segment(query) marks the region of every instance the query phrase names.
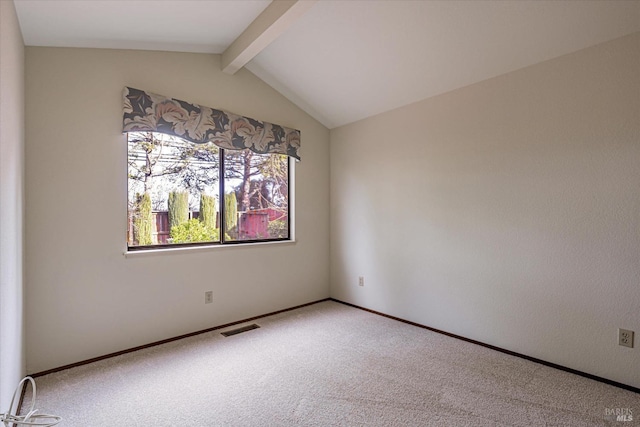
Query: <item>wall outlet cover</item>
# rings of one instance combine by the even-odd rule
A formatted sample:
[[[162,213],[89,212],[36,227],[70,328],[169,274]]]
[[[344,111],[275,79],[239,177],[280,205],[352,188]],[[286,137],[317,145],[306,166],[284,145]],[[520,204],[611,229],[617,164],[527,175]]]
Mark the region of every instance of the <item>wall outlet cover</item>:
[[[622,329],[618,329],[618,345],[628,347],[633,349],[634,331]]]

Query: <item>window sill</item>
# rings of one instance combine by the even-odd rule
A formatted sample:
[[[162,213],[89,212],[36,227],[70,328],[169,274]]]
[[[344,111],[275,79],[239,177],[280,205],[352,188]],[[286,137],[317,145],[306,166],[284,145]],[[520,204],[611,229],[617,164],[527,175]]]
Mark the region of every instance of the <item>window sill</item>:
[[[125,258],[134,258],[160,255],[183,254],[197,252],[246,248],[259,246],[282,245],[293,245],[297,242],[294,240],[284,240],[280,241],[257,242],[237,244],[221,245],[210,245],[185,247],[152,249],[131,251],[125,250],[123,254]]]

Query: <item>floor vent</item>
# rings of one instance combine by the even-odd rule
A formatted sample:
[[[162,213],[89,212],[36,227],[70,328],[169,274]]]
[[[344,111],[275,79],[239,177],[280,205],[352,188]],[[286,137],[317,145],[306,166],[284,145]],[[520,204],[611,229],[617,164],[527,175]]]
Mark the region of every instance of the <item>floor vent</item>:
[[[227,337],[242,333],[248,331],[255,329],[260,328],[260,326],[256,324],[252,324],[250,325],[245,326],[235,329],[226,331],[221,333],[223,336]]]

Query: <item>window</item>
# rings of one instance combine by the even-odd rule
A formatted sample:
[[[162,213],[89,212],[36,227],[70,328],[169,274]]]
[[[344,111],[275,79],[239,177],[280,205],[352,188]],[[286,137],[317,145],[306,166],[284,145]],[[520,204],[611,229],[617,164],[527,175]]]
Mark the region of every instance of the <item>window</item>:
[[[171,135],[153,132],[128,132],[128,218],[127,243],[129,250],[219,244],[234,244],[248,242],[288,240],[290,236],[289,217],[289,157],[281,154],[258,154],[248,150],[228,150],[220,148],[212,143],[196,144]]]

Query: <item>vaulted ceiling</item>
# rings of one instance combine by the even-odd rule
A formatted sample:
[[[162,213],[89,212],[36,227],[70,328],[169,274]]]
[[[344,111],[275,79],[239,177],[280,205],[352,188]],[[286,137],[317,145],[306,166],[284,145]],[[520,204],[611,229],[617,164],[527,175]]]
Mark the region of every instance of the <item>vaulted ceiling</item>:
[[[330,129],[502,74],[635,32],[640,31],[640,1],[555,1],[533,0],[446,1],[362,0],[276,1],[274,6],[267,0],[14,0],[25,44],[31,46],[83,47],[158,50],[223,54],[223,66],[226,55],[248,69]]]

